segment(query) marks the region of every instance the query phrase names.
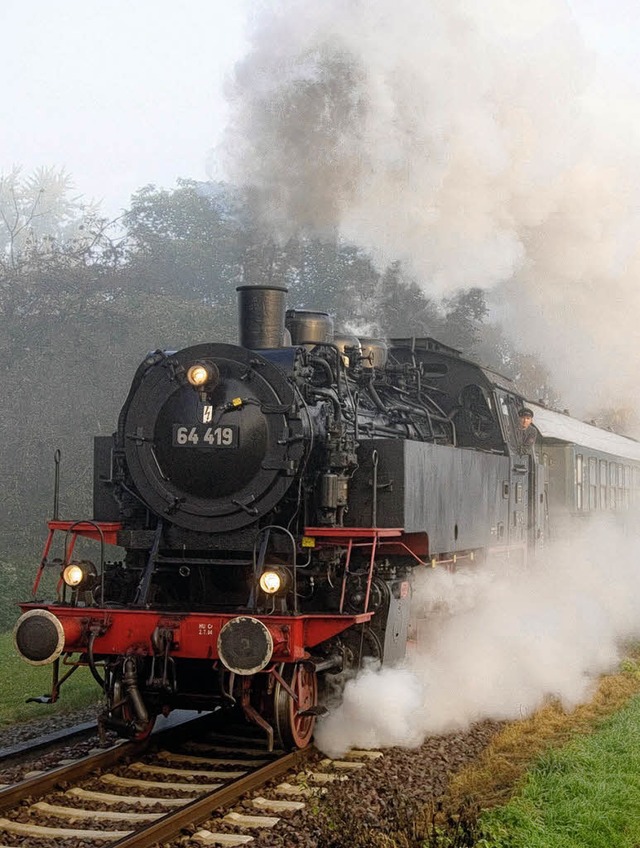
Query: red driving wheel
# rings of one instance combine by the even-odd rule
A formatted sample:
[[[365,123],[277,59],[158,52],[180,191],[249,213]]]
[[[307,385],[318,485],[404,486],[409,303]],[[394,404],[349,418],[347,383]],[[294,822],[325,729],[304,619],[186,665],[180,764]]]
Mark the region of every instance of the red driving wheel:
[[[280,743],[285,750],[293,748],[304,748],[310,743],[314,730],[316,718],[315,712],[311,712],[318,705],[318,684],[316,670],[311,663],[282,664],[279,670],[280,675],[295,697],[292,697],[286,687],[278,680],[274,688],[274,714],[276,729]]]

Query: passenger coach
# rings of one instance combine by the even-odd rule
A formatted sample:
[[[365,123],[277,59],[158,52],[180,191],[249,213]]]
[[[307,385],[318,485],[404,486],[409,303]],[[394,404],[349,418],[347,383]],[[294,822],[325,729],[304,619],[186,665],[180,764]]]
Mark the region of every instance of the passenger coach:
[[[534,412],[534,423],[540,435],[536,449],[537,457],[546,472],[546,514],[553,516],[550,526],[551,533],[556,536],[573,519],[590,515],[626,511],[640,504],[640,443],[635,440],[600,428],[536,404],[528,404]]]

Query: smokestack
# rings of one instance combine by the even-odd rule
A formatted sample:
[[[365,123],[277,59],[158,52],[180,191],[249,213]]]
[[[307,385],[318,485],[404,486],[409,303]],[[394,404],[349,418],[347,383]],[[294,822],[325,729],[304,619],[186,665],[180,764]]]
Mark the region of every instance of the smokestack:
[[[237,287],[239,302],[239,340],[241,346],[255,350],[270,348],[278,348],[283,346],[285,333],[285,295],[289,289],[278,286],[255,286],[245,285]]]

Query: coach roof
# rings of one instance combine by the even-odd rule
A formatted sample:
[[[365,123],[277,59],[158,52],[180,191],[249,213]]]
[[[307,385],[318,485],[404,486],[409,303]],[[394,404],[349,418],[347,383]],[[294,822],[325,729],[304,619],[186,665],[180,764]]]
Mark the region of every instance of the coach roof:
[[[565,414],[528,402],[534,413],[534,423],[543,439],[551,439],[579,445],[590,449],[624,458],[640,461],[640,443],[634,439],[611,432],[581,421]]]

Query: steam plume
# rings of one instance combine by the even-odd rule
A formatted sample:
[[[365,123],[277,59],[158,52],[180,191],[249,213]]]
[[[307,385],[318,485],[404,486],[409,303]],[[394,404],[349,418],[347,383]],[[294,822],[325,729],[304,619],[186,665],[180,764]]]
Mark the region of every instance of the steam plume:
[[[580,543],[556,545],[530,568],[498,567],[449,573],[440,569],[420,575],[414,596],[414,611],[420,619],[418,647],[407,667],[365,671],[347,685],[342,704],[321,723],[315,737],[320,748],[336,757],[352,746],[417,746],[428,733],[448,732],[483,718],[514,719],[530,713],[551,697],[557,698],[569,709],[589,697],[596,676],[616,666],[622,641],[640,635],[640,579],[638,541],[633,543],[612,530],[600,526],[592,528]]]
[[[333,232],[370,250],[381,265],[402,259],[431,295],[448,294],[463,286],[492,288],[505,325],[528,350],[544,352],[566,401],[584,409],[639,394],[637,359],[640,337],[636,316],[640,303],[640,212],[635,190],[639,176],[638,109],[633,100],[601,84],[565,0],[512,3],[502,0],[472,3],[467,0],[332,0],[312,5],[300,0],[272,0],[255,16],[250,53],[239,66],[229,93],[233,113],[225,144],[229,177],[256,186],[263,195],[265,214],[283,236],[301,227]]]
[[[284,237],[301,228],[334,233],[369,249],[381,266],[401,259],[432,296],[449,294],[463,286],[490,288],[504,327],[518,337],[520,346],[544,355],[562,394],[578,410],[640,396],[638,315],[640,307],[640,203],[635,195],[640,170],[639,113],[635,101],[599,78],[565,0],[528,2],[449,0],[330,0],[312,5],[300,0],[274,0],[262,6],[253,23],[250,54],[239,65],[229,93],[233,113],[225,144],[229,177],[255,186],[262,196],[265,217]],[[595,675],[616,663],[620,640],[638,634],[639,573],[635,549],[598,531],[583,548],[555,549],[534,569],[430,574],[416,594],[425,611],[420,648],[407,668],[365,672],[347,687],[341,708],[319,725],[318,744],[334,755],[350,745],[417,744],[425,734],[459,727],[484,716],[517,717],[554,695],[570,706],[587,697]]]

